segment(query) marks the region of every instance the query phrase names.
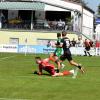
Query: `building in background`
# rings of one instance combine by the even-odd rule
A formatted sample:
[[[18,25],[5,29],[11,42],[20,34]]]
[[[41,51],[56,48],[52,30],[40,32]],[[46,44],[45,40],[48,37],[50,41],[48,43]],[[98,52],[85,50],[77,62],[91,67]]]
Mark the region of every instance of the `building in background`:
[[[96,15],[95,20],[95,28],[94,39],[100,41],[100,16],[98,15]]]
[[[18,29],[35,30],[43,30],[50,31],[55,30],[60,31],[64,30],[74,32],[81,33],[88,37],[88,38],[92,38],[94,28],[93,24],[94,18],[94,11],[92,10],[88,7],[82,4],[80,0],[1,0],[0,5],[0,28],[3,29]]]

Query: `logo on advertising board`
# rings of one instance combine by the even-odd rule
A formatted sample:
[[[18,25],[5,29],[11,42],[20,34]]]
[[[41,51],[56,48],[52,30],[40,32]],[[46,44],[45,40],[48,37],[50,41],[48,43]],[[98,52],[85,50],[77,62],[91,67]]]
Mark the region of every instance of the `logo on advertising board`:
[[[34,46],[30,45],[19,45],[18,48],[18,52],[21,53],[26,53],[24,52],[29,53],[43,53],[47,54],[53,52],[54,52],[55,49],[51,47],[43,46],[38,45]]]
[[[29,46],[23,45],[19,45],[18,50],[19,53],[25,53],[23,52],[32,53],[36,53],[36,48],[35,50],[34,46]]]
[[[18,46],[16,45],[11,45],[7,44],[6,46],[6,44],[2,44],[1,46],[0,44],[0,52],[16,52],[16,54],[18,50]]]

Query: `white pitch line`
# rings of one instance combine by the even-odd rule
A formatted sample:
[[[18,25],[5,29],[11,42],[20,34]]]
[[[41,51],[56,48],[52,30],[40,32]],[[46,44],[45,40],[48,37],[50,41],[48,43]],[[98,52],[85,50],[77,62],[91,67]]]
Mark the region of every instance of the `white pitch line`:
[[[0,58],[0,61],[4,61],[3,60],[15,57],[16,56],[10,56],[6,57]]]
[[[32,100],[30,99],[21,99],[9,98],[0,98],[0,100]]]

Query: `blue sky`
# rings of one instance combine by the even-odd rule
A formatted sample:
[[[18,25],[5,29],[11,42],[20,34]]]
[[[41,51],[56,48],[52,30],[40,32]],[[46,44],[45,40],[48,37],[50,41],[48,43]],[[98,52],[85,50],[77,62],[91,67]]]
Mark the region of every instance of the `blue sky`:
[[[100,3],[100,0],[83,0],[87,3],[89,3],[87,5],[91,8],[96,12],[97,12],[97,7]]]

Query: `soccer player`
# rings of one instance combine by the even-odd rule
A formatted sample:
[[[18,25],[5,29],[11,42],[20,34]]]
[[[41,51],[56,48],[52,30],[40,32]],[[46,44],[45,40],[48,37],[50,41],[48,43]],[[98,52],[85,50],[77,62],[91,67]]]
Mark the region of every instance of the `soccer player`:
[[[54,65],[49,63],[49,59],[48,58],[46,59],[42,59],[39,57],[34,58],[36,59],[36,63],[40,66],[37,67],[39,67],[39,71],[37,72],[35,72],[35,74],[42,75],[43,74],[42,71],[43,70],[47,71],[50,75],[55,77],[56,76],[62,76],[69,75],[73,75],[73,77],[77,77],[74,75],[74,70],[67,71],[56,73],[55,68],[55,66]]]
[[[83,74],[84,72],[84,70],[81,65],[75,62],[72,58],[72,56],[70,50],[70,42],[69,38],[66,37],[67,32],[63,31],[62,34],[62,39],[61,44],[57,47],[62,47],[63,49],[63,54],[60,58],[61,62],[65,60],[66,58],[68,60],[71,65],[75,66],[81,70]]]
[[[58,66],[58,73],[61,65],[62,69],[64,66],[64,64],[60,64],[59,59],[62,54],[62,48],[60,47],[56,47],[56,51],[55,49],[54,53],[51,53],[49,57],[50,59],[51,60],[57,64]],[[57,45],[55,46],[60,45],[61,41],[61,33],[57,33],[57,42],[54,44]]]
[[[85,50],[84,51],[85,55],[83,56],[87,56],[88,53],[89,56],[93,56],[90,54],[91,45],[90,42],[86,39],[85,38],[84,47],[85,45]]]

